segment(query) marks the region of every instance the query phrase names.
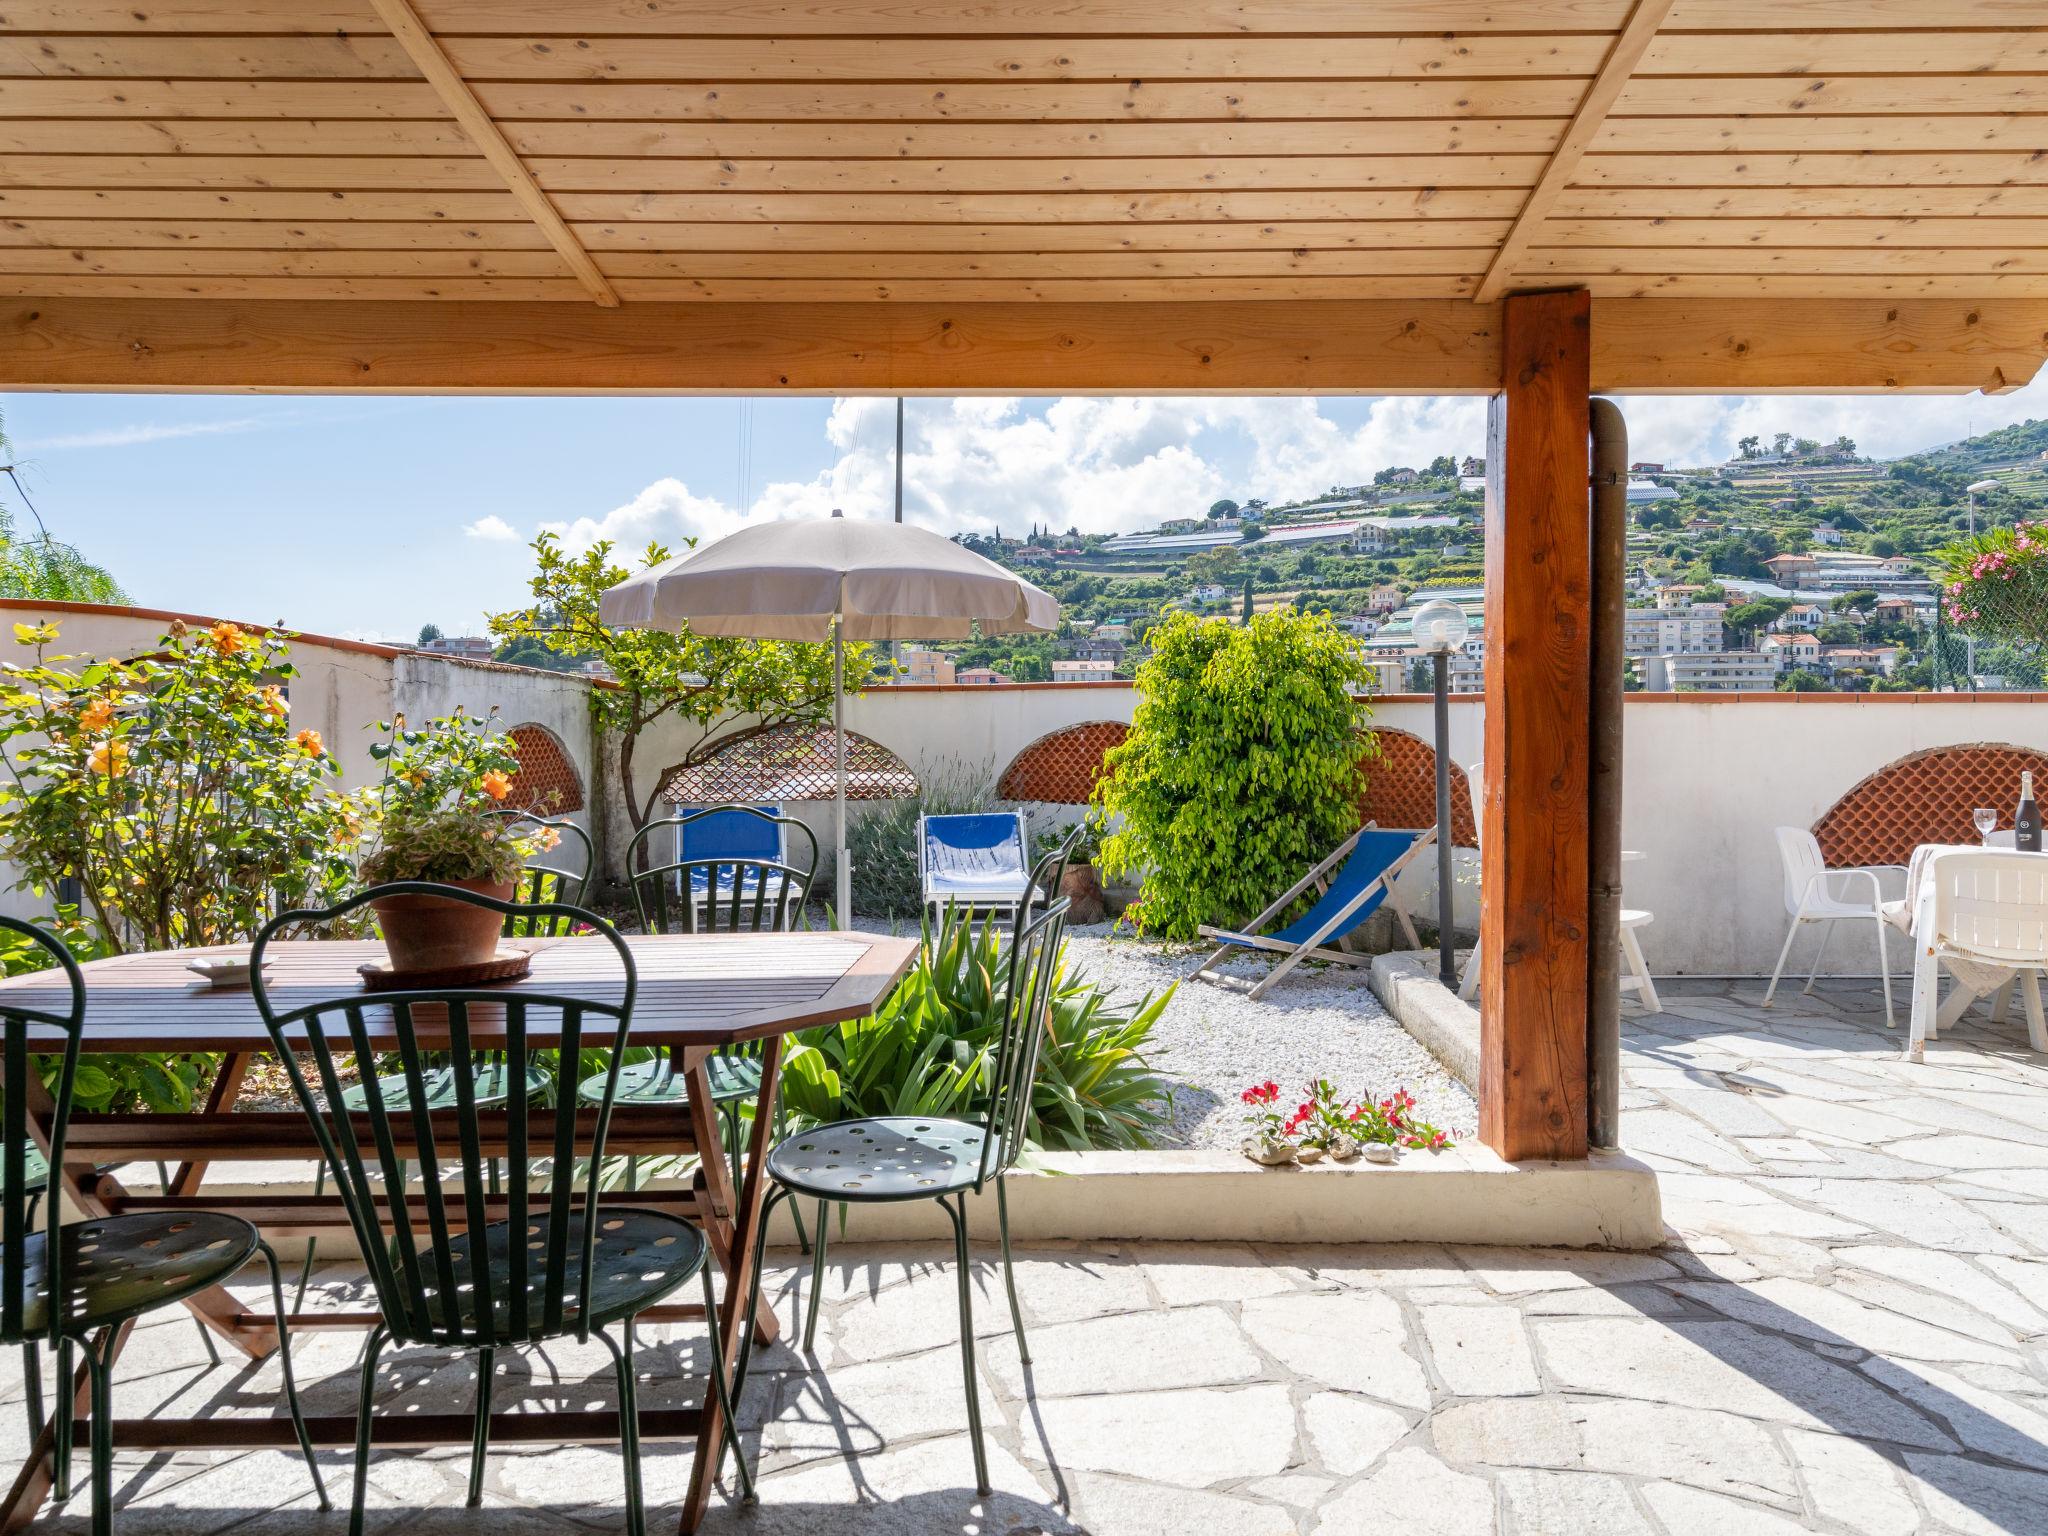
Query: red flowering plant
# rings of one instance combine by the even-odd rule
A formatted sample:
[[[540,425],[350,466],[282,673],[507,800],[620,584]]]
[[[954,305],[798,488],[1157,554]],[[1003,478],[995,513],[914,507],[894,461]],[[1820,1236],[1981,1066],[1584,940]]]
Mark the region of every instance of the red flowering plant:
[[[1364,1101],[1352,1108],[1348,1120],[1349,1132],[1357,1141],[1400,1145],[1405,1148],[1435,1150],[1447,1148],[1452,1144],[1448,1134],[1432,1124],[1412,1115],[1416,1100],[1404,1089],[1397,1089],[1392,1096],[1376,1101]]]
[[[1266,1141],[1277,1140],[1288,1134],[1277,1106],[1280,1086],[1273,1080],[1247,1088],[1240,1094],[1241,1102],[1247,1106],[1245,1121],[1248,1130],[1254,1138]]]

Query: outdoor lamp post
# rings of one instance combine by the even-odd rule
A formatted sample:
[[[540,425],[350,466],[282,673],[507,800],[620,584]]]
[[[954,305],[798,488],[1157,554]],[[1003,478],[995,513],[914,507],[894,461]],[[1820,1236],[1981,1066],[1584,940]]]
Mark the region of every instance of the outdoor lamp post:
[[[1966,489],[1968,500],[1968,533],[1973,540],[1977,531],[1977,498],[1980,493],[2000,489],[2001,482],[1988,478],[1969,484]],[[1974,635],[1966,632],[1966,667],[1970,691],[1977,692],[1977,676],[1975,668]]]
[[[1436,777],[1436,829],[1438,876],[1438,919],[1441,983],[1453,992],[1458,989],[1452,921],[1453,879],[1453,850],[1451,823],[1448,692],[1450,658],[1461,650],[1469,630],[1469,619],[1460,604],[1438,597],[1419,606],[1411,626],[1416,647],[1433,661]]]

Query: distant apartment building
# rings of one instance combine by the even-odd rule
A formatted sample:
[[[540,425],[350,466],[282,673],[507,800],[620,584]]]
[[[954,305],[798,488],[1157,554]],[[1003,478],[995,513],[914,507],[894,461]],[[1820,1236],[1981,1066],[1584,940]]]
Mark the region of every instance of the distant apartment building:
[[[996,670],[984,667],[957,670],[954,682],[963,686],[990,686],[1010,683],[1012,679]]]
[[[1872,611],[1872,617],[1880,623],[1911,623],[1917,618],[1920,606],[1912,598],[1904,596],[1888,596],[1879,598]]]
[[[1396,585],[1384,584],[1372,588],[1368,600],[1368,613],[1382,615],[1394,612],[1400,607],[1403,601],[1402,589]]]
[[[1819,659],[1822,669],[1835,678],[1856,675],[1890,676],[1897,670],[1901,654],[1899,646],[1822,645]]]
[[[1220,584],[1202,584],[1194,587],[1190,593],[1190,602],[1198,606],[1215,606],[1228,602],[1233,594],[1233,589]]]
[[[471,661],[490,661],[495,653],[495,647],[488,638],[476,636],[439,636],[416,647],[421,651]]]
[[[1114,666],[1111,662],[1073,658],[1060,658],[1052,661],[1052,680],[1057,683],[1094,682],[1105,682],[1113,680]]]
[[[1126,649],[1125,641],[1115,638],[1091,637],[1073,643],[1073,659],[1092,661],[1107,661],[1114,666],[1123,660]]]
[[[1692,604],[1684,607],[1626,610],[1624,616],[1624,654],[1632,658],[1671,654],[1690,654],[1719,651],[1723,644],[1722,608],[1717,604]]]
[[[1815,526],[1810,532],[1813,543],[1825,546],[1837,546],[1843,543],[1846,536],[1843,530],[1836,527],[1831,523],[1824,522]]]
[[[1343,632],[1359,638],[1371,638],[1381,626],[1381,619],[1369,614],[1358,614],[1338,618],[1335,622],[1338,629]]]
[[[1810,633],[1796,632],[1768,636],[1760,643],[1759,652],[1770,659],[1778,671],[1817,667],[1820,660],[1821,646],[1816,636]]]
[[[1483,477],[1486,472],[1486,462],[1483,458],[1475,456],[1467,456],[1461,461],[1459,473],[1463,477]]]
[[[1835,594],[1867,588],[1893,594],[1931,592],[1934,586],[1927,578],[1913,574],[1911,562],[1903,557],[1883,557],[1824,549],[1816,553],[1778,555],[1764,562],[1776,584],[1796,591]]]
[[[896,682],[907,685],[932,685],[951,684],[956,681],[956,666],[951,657],[944,653],[927,649],[906,649],[901,653],[900,664],[903,669]]]
[[[1807,602],[1794,602],[1773,624],[1773,629],[1781,633],[1787,633],[1817,629],[1827,621],[1827,610],[1818,604]]]
[[[1706,653],[1654,656],[1644,659],[1643,678],[1646,691],[1722,693],[1774,690],[1779,670],[1773,659],[1758,651],[1721,651]]]

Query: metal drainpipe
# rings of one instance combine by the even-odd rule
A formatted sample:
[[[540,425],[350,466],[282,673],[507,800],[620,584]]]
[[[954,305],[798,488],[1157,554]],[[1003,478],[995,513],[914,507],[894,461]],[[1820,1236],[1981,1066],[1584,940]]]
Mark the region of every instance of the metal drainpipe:
[[[1619,999],[1624,640],[1627,512],[1627,430],[1621,411],[1612,401],[1596,398],[1591,403],[1592,467],[1591,492],[1592,693],[1591,698],[1589,816],[1589,886],[1588,1141],[1595,1148],[1612,1149],[1619,1145]]]

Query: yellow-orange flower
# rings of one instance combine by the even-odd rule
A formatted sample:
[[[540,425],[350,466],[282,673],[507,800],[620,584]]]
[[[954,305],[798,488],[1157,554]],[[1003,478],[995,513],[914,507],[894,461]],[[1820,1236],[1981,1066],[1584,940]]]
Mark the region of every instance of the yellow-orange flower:
[[[102,744],[94,749],[89,759],[89,769],[95,774],[111,778],[122,776],[126,769],[129,749],[126,743],[118,740]]]
[[[259,698],[259,707],[274,718],[284,718],[288,713],[288,705],[283,697],[281,686],[273,684],[261,688]]]
[[[324,748],[321,734],[316,730],[306,729],[299,732],[294,738],[294,744],[308,756],[317,757],[323,754]]]
[[[481,786],[486,794],[495,800],[503,801],[512,789],[512,778],[501,771],[493,770],[484,774],[481,781]]]
[[[249,642],[248,636],[237,624],[223,620],[206,630],[206,637],[220,655],[231,656],[246,648]]]
[[[428,781],[428,775],[423,769],[415,768],[398,775],[402,781],[414,788],[423,787]]]
[[[82,710],[79,716],[79,726],[89,732],[95,732],[105,728],[110,722],[114,714],[114,703],[109,699],[103,697],[95,699]]]

